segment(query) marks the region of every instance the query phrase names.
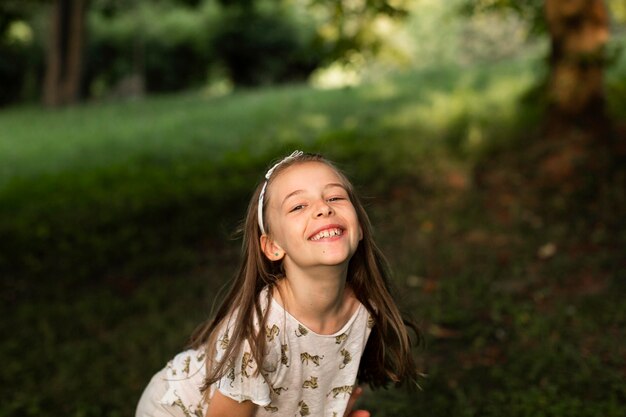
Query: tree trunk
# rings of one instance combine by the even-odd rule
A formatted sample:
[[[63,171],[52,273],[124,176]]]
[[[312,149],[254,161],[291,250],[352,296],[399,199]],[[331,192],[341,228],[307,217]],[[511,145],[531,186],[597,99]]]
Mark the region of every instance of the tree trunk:
[[[549,103],[541,134],[528,136],[529,144],[523,149],[513,148],[503,150],[498,157],[492,158],[477,170],[476,181],[486,189],[492,203],[500,210],[535,213],[579,228],[580,217],[571,217],[571,213],[584,213],[596,228],[595,217],[602,216],[607,219],[605,224],[612,224],[614,215],[621,212],[612,208],[623,207],[624,171],[626,156],[626,143],[617,122],[610,119],[606,109],[603,74],[605,63],[604,49],[609,37],[609,21],[605,2],[601,0],[544,0],[545,17],[551,39],[550,70],[547,88]],[[514,190],[514,197],[506,190]]]
[[[48,43],[46,70],[43,89],[43,101],[44,105],[52,107],[75,103],[79,100],[82,75],[82,56],[83,52],[86,0],[55,0],[52,6],[49,45]]]
[[[56,0],[52,5],[50,23],[48,44],[46,54],[46,69],[44,77],[43,92],[43,103],[47,106],[55,106],[60,102],[59,95],[59,77],[60,79],[62,53],[61,48],[61,11],[60,0]]]
[[[604,49],[609,37],[609,20],[607,10],[603,0],[545,0],[545,15],[551,39],[550,72],[548,88],[549,103],[548,124],[553,134],[558,134],[574,125],[584,131],[593,131],[604,126],[608,119],[605,112],[605,99],[603,87]]]

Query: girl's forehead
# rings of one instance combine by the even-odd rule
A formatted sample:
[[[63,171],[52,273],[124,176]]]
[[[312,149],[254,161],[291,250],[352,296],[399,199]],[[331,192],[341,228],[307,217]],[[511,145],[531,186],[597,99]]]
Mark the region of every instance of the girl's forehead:
[[[272,189],[273,194],[289,193],[300,188],[305,189],[314,186],[335,183],[340,184],[345,187],[346,185],[344,180],[334,168],[322,162],[311,161],[294,164],[277,173],[268,188]]]

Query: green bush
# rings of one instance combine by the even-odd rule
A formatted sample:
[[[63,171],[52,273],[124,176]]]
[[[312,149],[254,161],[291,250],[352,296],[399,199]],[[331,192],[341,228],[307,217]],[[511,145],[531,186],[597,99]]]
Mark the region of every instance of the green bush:
[[[142,4],[130,11],[114,13],[94,7],[89,14],[89,34],[85,65],[86,83],[92,95],[105,95],[126,77],[136,74],[143,75],[147,92],[173,91],[200,85],[206,81],[210,72],[218,67],[226,69],[235,84],[247,86],[305,80],[321,63],[324,49],[316,47],[316,33],[312,23],[296,17],[287,9],[277,6],[243,9],[218,6],[215,2],[207,1],[194,8],[157,3]]]
[[[217,58],[227,68],[234,83],[238,85],[249,86],[304,80],[320,65],[322,58],[320,54],[310,48],[314,35],[313,31],[306,32],[305,28],[300,28],[283,13],[276,10],[270,11],[227,9],[223,19],[219,22],[213,41],[213,49]]]
[[[85,66],[86,78],[85,83],[90,87],[91,93],[96,95],[105,93],[127,76],[138,74],[144,77],[146,90],[150,92],[173,91],[200,85],[206,81],[212,59],[210,47],[211,32],[218,15],[217,9],[211,4],[197,8],[190,8],[157,3],[143,3],[130,12],[110,15],[104,11],[97,8],[91,10],[89,16],[89,34]]]

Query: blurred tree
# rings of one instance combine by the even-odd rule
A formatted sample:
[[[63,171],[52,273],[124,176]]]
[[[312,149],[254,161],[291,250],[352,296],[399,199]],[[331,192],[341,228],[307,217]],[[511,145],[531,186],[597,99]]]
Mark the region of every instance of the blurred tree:
[[[561,129],[563,124],[575,123],[602,132],[607,124],[603,83],[603,72],[605,65],[605,47],[609,38],[609,18],[604,0],[545,0],[545,15],[551,41],[550,64],[550,73],[547,92],[549,100],[549,122],[557,134]]]
[[[226,9],[214,32],[212,44],[216,59],[225,66],[232,81],[238,86],[253,86],[305,80],[315,68],[319,66],[323,59],[323,52],[312,48],[311,41],[315,34],[291,20],[282,10],[259,10],[247,7],[241,8]]]
[[[503,10],[513,10],[529,22],[533,33],[538,36],[546,34],[550,37],[549,71],[545,93],[548,101],[548,112],[546,116],[548,136],[559,135],[569,127],[581,128],[590,134],[604,134],[609,125],[605,105],[605,96],[603,88],[603,74],[606,63],[605,48],[609,38],[609,19],[605,0],[526,0],[522,1],[504,0],[467,1],[463,5],[463,12],[470,13]]]
[[[24,5],[20,5],[17,1],[12,1],[8,0],[0,3],[0,34],[4,34],[7,29],[12,22],[18,19],[24,18],[26,14],[25,10]]]
[[[217,28],[213,47],[236,84],[251,85],[282,82],[306,79],[315,68],[336,62],[347,63],[357,55],[375,55],[381,45],[381,40],[372,27],[383,18],[399,18],[408,15],[405,5],[406,0],[306,0],[296,1],[236,0],[217,0],[224,9],[224,19]]]
[[[372,30],[372,26],[378,21],[385,18],[400,19],[408,15],[407,0],[364,0],[360,1],[346,0],[308,0],[307,5],[308,10],[317,15],[318,42],[322,44],[327,54],[327,63],[335,61],[349,60],[353,51],[363,54],[376,53],[381,45],[381,39],[376,36]]]
[[[86,49],[83,85],[92,97],[135,97],[147,92],[165,92],[197,87],[206,82],[212,58],[210,43],[211,36],[221,17],[214,7],[201,5],[197,7],[188,6],[189,2],[159,1],[137,1],[120,4],[115,0],[91,0],[88,16],[89,38]]]
[[[85,35],[85,24],[86,0],[54,0],[50,12],[49,44],[47,45],[46,68],[44,79],[42,100],[44,105],[53,107],[62,105],[75,103],[79,98],[81,81],[83,48]]]
[[[484,161],[477,171],[478,182],[498,190],[514,187],[520,190],[518,200],[529,206],[531,211],[560,213],[559,217],[573,210],[578,213],[587,212],[594,223],[599,216],[604,217],[607,225],[613,223],[613,217],[623,203],[624,173],[626,154],[625,130],[617,119],[612,119],[607,107],[604,77],[611,58],[609,51],[610,21],[607,5],[613,0],[531,0],[524,2],[509,0],[483,0],[479,2],[495,9],[524,10],[539,33],[550,41],[547,76],[534,94],[547,104],[540,129],[525,136],[525,147],[504,149],[490,161]],[[520,3],[524,5],[523,9],[516,8]],[[477,9],[470,7],[471,13]]]
[[[41,67],[40,56],[40,49],[29,22],[36,10],[40,9],[40,3],[44,0],[2,0],[0,4],[0,86],[0,105],[5,105],[21,99],[30,98],[34,95],[38,95],[38,83],[35,79]]]
[[[405,17],[407,0],[87,0],[0,0],[0,31],[25,16],[29,9],[36,18],[37,27],[27,22],[35,31],[34,42],[28,51],[21,45],[3,45],[0,32],[0,48],[4,60],[0,59],[0,80],[14,87],[0,93],[0,102],[13,102],[25,97],[24,91],[29,90],[31,97],[41,93],[41,100],[47,107],[75,103],[83,94],[105,95],[129,77],[140,77],[148,91],[172,91],[195,86],[205,81],[208,73],[222,74],[221,62],[236,83],[250,85],[298,81],[306,79],[316,68],[336,62],[344,64],[375,54],[383,42],[374,28],[386,24],[385,19]],[[169,19],[152,19],[153,9],[168,13]],[[40,27],[40,16],[46,16],[47,28]],[[28,52],[28,60],[15,58]],[[93,31],[93,24],[98,24],[99,33]]]
[[[87,30],[86,17],[89,9],[97,9],[110,16],[136,12],[137,8],[141,1],[135,0],[131,2],[120,0],[53,0],[50,11],[48,44],[46,51],[46,68],[43,83],[42,102],[51,107],[75,103],[80,97],[85,84],[84,56],[88,47],[86,34]],[[154,74],[144,74],[145,39],[141,36],[131,40],[133,51],[133,74],[127,75],[134,80],[140,77],[138,82],[143,85],[143,78]],[[184,75],[178,78],[175,70],[164,76],[170,81],[161,88],[152,88],[155,90],[171,90],[173,86],[180,88],[188,87],[185,70],[179,72]],[[203,0],[144,0],[145,3],[162,4],[169,4],[173,7],[197,7]],[[192,65],[198,62],[182,62],[187,63],[198,72],[204,74],[205,67]],[[179,48],[182,55],[195,55]],[[156,46],[169,44],[165,39]],[[179,62],[178,55],[170,61]],[[156,76],[163,78],[162,73]],[[169,60],[161,57],[161,61]]]

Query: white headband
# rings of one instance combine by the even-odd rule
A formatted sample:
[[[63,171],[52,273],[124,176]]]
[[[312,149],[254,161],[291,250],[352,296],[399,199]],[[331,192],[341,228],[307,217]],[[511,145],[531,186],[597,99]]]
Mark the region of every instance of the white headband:
[[[265,181],[259,196],[258,205],[258,222],[261,234],[265,234],[265,230],[263,220],[263,209],[264,197],[266,190],[267,185],[270,178],[276,168],[282,164],[303,155],[303,151],[296,150],[286,157],[274,165],[269,169],[265,175]]]

